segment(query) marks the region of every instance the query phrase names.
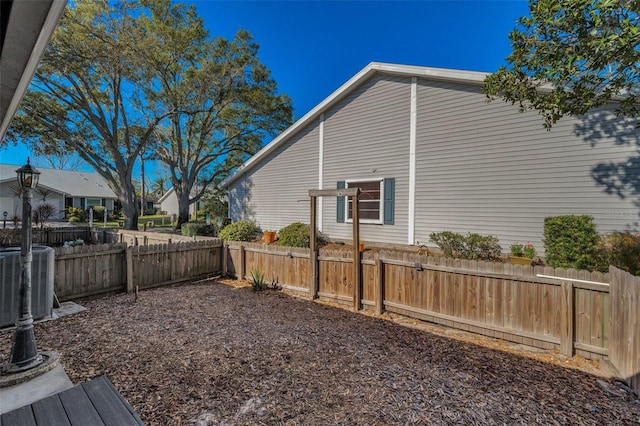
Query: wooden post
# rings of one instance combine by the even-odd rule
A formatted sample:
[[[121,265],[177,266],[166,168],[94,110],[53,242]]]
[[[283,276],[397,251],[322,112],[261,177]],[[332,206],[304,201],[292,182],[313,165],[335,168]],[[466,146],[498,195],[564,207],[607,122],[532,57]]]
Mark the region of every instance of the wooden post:
[[[127,293],[131,293],[134,289],[133,278],[133,247],[127,245],[126,252],[126,260],[127,282]]]
[[[569,282],[563,281],[561,285],[561,299],[560,338],[560,352],[564,355],[571,357],[573,356],[574,326],[574,298],[573,283]]]
[[[311,195],[310,200],[310,296],[312,300],[318,298],[319,286],[318,261],[317,260],[318,255],[315,236],[317,227],[316,220],[316,197]]]
[[[381,315],[383,310],[384,289],[384,265],[379,253],[377,253],[375,260],[376,281],[375,304],[375,312],[377,315]]]
[[[361,307],[362,282],[361,277],[361,253],[359,249],[359,210],[358,195],[352,196],[353,202],[352,210],[353,222],[353,237],[354,245],[353,249],[354,257],[354,285],[355,289],[354,300],[354,310],[358,311]]]
[[[229,245],[225,242],[222,247],[222,277],[226,277],[228,273],[228,255]]]
[[[244,246],[240,244],[239,251],[239,263],[237,272],[236,277],[236,279],[244,280],[246,275],[245,268],[245,253]]]

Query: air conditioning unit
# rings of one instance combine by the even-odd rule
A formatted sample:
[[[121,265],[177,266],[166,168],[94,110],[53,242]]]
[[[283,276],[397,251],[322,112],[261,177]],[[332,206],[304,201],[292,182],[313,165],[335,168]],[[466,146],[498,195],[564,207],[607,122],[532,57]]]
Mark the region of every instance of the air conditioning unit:
[[[54,248],[43,246],[32,246],[32,279],[31,288],[32,316],[37,320],[51,315],[53,307],[54,283]],[[0,249],[0,328],[15,325],[19,315],[19,296],[21,273],[20,255],[22,250],[18,247]]]

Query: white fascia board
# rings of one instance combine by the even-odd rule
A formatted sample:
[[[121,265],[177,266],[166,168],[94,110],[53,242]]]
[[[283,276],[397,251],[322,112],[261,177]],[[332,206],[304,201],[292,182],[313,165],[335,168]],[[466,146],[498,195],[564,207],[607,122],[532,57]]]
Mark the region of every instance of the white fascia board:
[[[49,9],[45,22],[40,30],[36,41],[31,51],[30,56],[5,114],[1,119],[0,128],[0,141],[4,138],[6,132],[13,117],[17,111],[20,103],[30,84],[39,63],[66,7],[67,0],[52,0]],[[14,2],[12,7],[22,7],[27,8],[36,7],[41,7],[47,3],[39,2]],[[24,24],[28,25],[30,23],[26,22]]]
[[[384,73],[403,76],[412,76],[432,79],[481,85],[489,73],[414,66],[372,62],[351,78],[315,107],[244,163],[230,176],[221,182],[220,186],[224,188],[229,186],[271,152],[287,140],[297,131],[319,116],[329,108],[347,95],[352,89],[375,73]]]

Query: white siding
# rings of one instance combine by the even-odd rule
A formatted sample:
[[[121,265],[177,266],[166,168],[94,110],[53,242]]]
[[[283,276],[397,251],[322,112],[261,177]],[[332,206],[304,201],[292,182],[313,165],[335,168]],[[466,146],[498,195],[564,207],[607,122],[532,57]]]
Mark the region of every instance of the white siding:
[[[324,189],[336,188],[337,181],[382,178],[395,178],[395,225],[361,224],[361,239],[365,241],[379,241],[404,244],[407,240],[407,224],[410,112],[410,94],[411,78],[378,75],[363,84],[325,114],[324,135]],[[337,223],[336,218],[337,200],[328,196],[323,203],[323,230],[329,237],[337,239],[352,239],[352,223]]]
[[[254,221],[264,230],[278,230],[294,222],[309,223],[310,205],[308,191],[318,187],[319,141],[318,121],[300,132],[270,154],[258,165],[250,170],[229,187],[230,216],[234,221],[246,219]]]
[[[549,131],[545,130],[538,112],[520,113],[517,107],[498,100],[488,104],[479,88],[419,79],[418,103],[416,205],[416,241],[427,241],[430,233],[447,230],[464,233],[473,232],[498,236],[505,251],[512,242],[532,242],[541,253],[544,217],[566,214],[589,214],[594,216],[599,231],[621,230],[638,226],[638,194],[627,193],[624,198],[606,192],[596,181],[595,169],[635,157],[639,137],[632,124],[616,129],[611,124],[597,125],[593,123],[612,123],[613,114],[600,110],[583,119],[564,119]],[[588,136],[594,136],[598,143],[592,144]]]

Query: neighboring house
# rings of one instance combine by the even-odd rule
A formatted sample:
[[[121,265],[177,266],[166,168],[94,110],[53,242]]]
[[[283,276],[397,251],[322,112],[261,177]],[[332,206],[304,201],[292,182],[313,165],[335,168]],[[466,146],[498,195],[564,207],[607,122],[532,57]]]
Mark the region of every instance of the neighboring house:
[[[154,205],[155,206],[159,205],[160,210],[162,214],[171,215],[178,215],[178,200],[177,196],[173,187],[172,187],[163,194]],[[201,209],[201,203],[202,202],[198,201],[190,204],[189,209],[189,213],[190,217],[193,217],[197,211]],[[196,196],[199,189],[193,187],[190,193],[190,197],[192,198]]]
[[[104,180],[98,173],[52,169],[37,167],[40,174],[38,186],[33,192],[33,208],[36,208],[39,204],[48,203],[54,206],[56,210],[55,218],[63,218],[65,207],[78,207],[86,210],[95,206],[104,206],[107,211],[113,211],[115,201],[117,197]],[[15,215],[22,216],[22,198],[17,186],[16,177],[16,171],[21,165],[0,164],[0,212],[8,212],[9,217]]]
[[[417,242],[428,242],[430,233],[440,231],[473,232],[498,236],[505,251],[511,243],[531,241],[541,253],[544,217],[569,214],[588,214],[594,217],[599,231],[638,229],[640,196],[638,189],[640,135],[633,122],[616,118],[610,109],[600,109],[579,119],[565,118],[548,131],[536,111],[520,113],[519,108],[499,100],[488,103],[481,89],[486,73],[375,63],[371,63],[241,166],[221,184],[228,190],[230,216],[233,220],[250,219],[264,229],[278,229],[297,221],[308,223],[310,215],[308,190],[360,186],[363,192],[361,199],[361,238],[366,241],[413,245]],[[351,203],[342,198],[327,197],[318,199],[318,227],[332,239],[351,239]]]

